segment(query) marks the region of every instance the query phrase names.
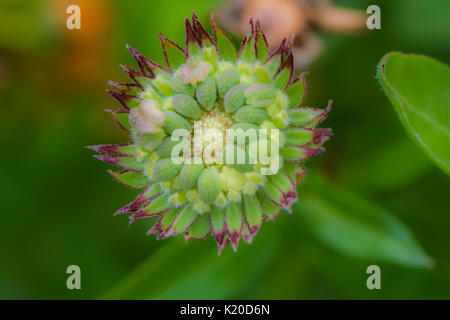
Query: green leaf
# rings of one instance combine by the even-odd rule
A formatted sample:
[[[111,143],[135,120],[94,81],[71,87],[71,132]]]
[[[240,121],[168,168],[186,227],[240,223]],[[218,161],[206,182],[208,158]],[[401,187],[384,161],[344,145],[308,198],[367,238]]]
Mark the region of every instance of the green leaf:
[[[107,170],[117,181],[126,185],[129,187],[134,188],[142,188],[148,185],[149,181],[148,177],[147,177],[140,172],[138,172],[126,170],[119,172],[115,172],[111,170]]]
[[[450,68],[436,60],[425,56],[417,55],[407,55],[394,52],[383,57],[378,67],[377,76],[381,85],[394,107],[404,126],[412,138],[419,146],[441,169],[450,175],[450,150],[449,146],[450,136]]]
[[[213,30],[216,40],[216,46],[218,51],[223,59],[232,62],[236,62],[237,60],[237,53],[234,45],[227,35],[218,27],[214,20],[211,20],[211,22]]]
[[[364,259],[387,261],[405,266],[416,267],[431,267],[433,262],[417,242],[412,234],[406,226],[392,214],[349,191],[332,186],[320,181],[314,188],[314,193],[306,193],[295,206],[295,210],[304,223],[327,245],[347,255]]]
[[[290,108],[295,107],[300,105],[303,99],[305,91],[305,82],[304,75],[302,75],[299,77],[290,84],[289,84],[285,90],[285,92],[289,99],[289,106]]]
[[[182,65],[186,60],[186,56],[183,50],[176,44],[161,33],[159,33],[159,35],[163,49],[167,65],[171,68],[176,69]]]
[[[406,187],[410,184],[415,182],[428,173],[434,166],[420,149],[407,137],[390,141],[386,141],[378,148],[374,148],[369,152],[363,153],[356,157],[352,157],[352,160],[344,163],[339,174],[343,183],[348,187],[358,190],[363,190],[371,192],[384,192]]]

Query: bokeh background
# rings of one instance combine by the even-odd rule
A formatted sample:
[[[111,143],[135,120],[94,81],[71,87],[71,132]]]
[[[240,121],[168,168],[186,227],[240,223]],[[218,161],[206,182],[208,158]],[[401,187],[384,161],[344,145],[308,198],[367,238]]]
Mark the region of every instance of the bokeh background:
[[[450,232],[449,179],[419,149],[408,137],[391,105],[375,79],[376,65],[384,54],[393,50],[430,55],[448,64],[450,60],[449,0],[336,1],[336,5],[364,10],[370,3],[381,6],[382,29],[350,35],[336,34],[315,30],[323,45],[322,54],[309,66],[307,106],[324,107],[329,99],[334,99],[333,109],[324,126],[333,128],[334,136],[326,145],[328,151],[308,162],[309,172],[300,189],[300,201],[292,215],[282,213],[275,222],[265,222],[251,245],[241,242],[237,254],[228,247],[219,258],[213,239],[185,244],[183,238],[161,241],[145,235],[152,221],[143,221],[128,227],[126,216],[112,217],[115,210],[134,199],[138,192],[118,185],[106,171],[108,166],[92,158],[85,145],[126,142],[127,137],[104,110],[118,107],[105,92],[107,80],[126,81],[118,64],[135,65],[124,45],[128,43],[156,61],[163,62],[157,30],[179,43],[184,43],[184,18],[194,9],[207,26],[210,13],[224,2],[219,0],[167,0],[163,1],[127,0],[1,0],[0,5],[0,135],[2,150],[0,160],[1,229],[0,236],[0,299],[93,299],[97,298],[178,299],[214,298],[221,299],[450,299]],[[378,228],[378,214],[398,222],[414,236],[418,262],[398,254],[395,243],[385,242],[382,232],[373,236],[384,244],[377,248],[377,239],[360,248],[367,234]],[[370,291],[366,286],[366,267],[377,263],[382,269],[382,289]],[[72,263],[81,267],[82,289],[70,291],[66,287],[66,267]],[[66,30],[66,6],[77,3],[81,8],[81,30]],[[375,216],[374,221],[362,220],[369,211]]]

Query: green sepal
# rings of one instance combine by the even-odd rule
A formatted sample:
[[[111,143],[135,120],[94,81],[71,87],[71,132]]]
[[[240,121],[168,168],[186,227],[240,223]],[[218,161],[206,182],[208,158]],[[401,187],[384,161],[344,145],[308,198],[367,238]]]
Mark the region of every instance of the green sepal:
[[[160,219],[159,223],[160,225],[160,232],[164,232],[166,230],[171,226],[175,219],[178,215],[180,211],[181,210],[177,208],[173,208],[168,211],[169,212],[164,213]]]
[[[145,213],[147,215],[154,215],[163,212],[168,209],[170,208],[171,204],[169,201],[169,195],[165,193],[163,193],[154,199],[146,206],[138,212],[139,215],[139,212]]]
[[[248,36],[250,37],[244,38],[243,43],[241,47],[240,58],[241,61],[251,64],[253,64],[256,60],[255,44],[254,39],[252,36]]]
[[[161,144],[165,136],[164,132],[147,133],[141,134],[137,131],[133,131],[133,138],[136,144],[145,149],[149,151],[151,151],[157,146]]]
[[[244,194],[243,199],[244,207],[244,211],[246,219],[247,222],[250,228],[250,233],[252,233],[252,229],[257,226],[261,224],[263,215],[258,199],[255,195],[251,196],[247,195]]]
[[[181,169],[179,177],[180,177],[180,183],[181,187],[185,190],[190,190],[195,188],[196,187],[199,176],[202,174],[203,170],[203,166],[204,165],[200,164],[190,163],[192,164],[184,164],[182,169]]]
[[[294,145],[299,146],[304,145],[310,142],[313,138],[313,132],[314,131],[301,128],[286,128],[281,131],[285,140],[286,145]]]
[[[190,22],[188,18],[186,17],[185,21],[186,35],[186,51],[189,57],[196,56],[200,56],[202,53],[201,47],[199,42],[198,41]]]
[[[301,166],[295,163],[290,161],[286,161],[283,165],[283,171],[296,185],[300,183],[306,173],[304,168]]]
[[[168,134],[172,134],[173,131],[177,129],[185,129],[189,131],[191,130],[191,124],[184,118],[175,112],[171,111],[165,111],[164,114],[164,119],[165,119],[162,127]]]
[[[164,159],[160,160],[155,164],[154,169],[154,177],[159,181],[166,181],[170,180],[176,176],[180,171],[182,167],[182,164],[175,164],[171,158],[167,158],[169,159]]]
[[[196,96],[197,100],[202,107],[207,110],[211,110],[213,108],[216,101],[217,96],[216,81],[214,77],[213,76],[209,76],[205,79],[206,80],[198,84],[196,91]]]
[[[262,62],[266,61],[269,55],[269,51],[268,44],[264,35],[261,29],[261,27],[259,21],[257,21],[256,24],[255,34],[256,42],[255,41],[256,53],[257,59]]]
[[[216,168],[210,168],[205,170],[201,174],[198,179],[198,191],[200,199],[204,201],[205,203],[210,204],[214,203],[221,190],[221,186],[219,177]]]
[[[184,83],[182,78],[180,74],[178,73],[172,77],[171,84],[172,89],[177,93],[180,93],[192,96],[196,95],[195,94],[195,89],[192,85]]]
[[[176,112],[188,118],[196,119],[196,118],[200,117],[201,113],[202,113],[200,108],[198,105],[197,101],[195,99],[188,95],[182,94],[177,94],[172,97],[172,104]]]
[[[211,217],[211,225],[213,233],[217,233],[225,231],[224,230],[224,224],[225,222],[224,209],[215,206],[212,208]]]
[[[269,181],[264,185],[264,189],[265,193],[271,200],[277,204],[281,204],[283,200],[283,196],[282,192],[278,189],[276,185]]]
[[[158,194],[162,192],[162,189],[160,184],[159,183],[155,183],[144,192],[144,196],[147,198],[149,198],[153,197]]]
[[[249,85],[243,84],[239,84],[229,89],[225,94],[223,103],[225,108],[227,112],[233,113],[235,112],[244,105],[246,101],[246,96],[245,98],[244,92],[248,86]]]
[[[270,200],[263,192],[258,192],[258,197],[262,210],[264,214],[269,220],[273,219],[279,214],[281,210],[280,206],[277,205]]]
[[[230,128],[234,130],[242,129],[244,132],[250,129],[253,130],[255,130],[258,134],[259,127],[256,125],[250,123],[244,122],[238,122],[234,124],[230,127]]]
[[[257,81],[257,83],[271,83],[273,82],[273,78],[272,77],[264,66],[258,63],[257,62],[254,66],[254,71],[256,75]]]
[[[235,63],[237,60],[237,55],[235,47],[231,40],[228,37],[217,25],[213,19],[211,19],[211,23],[212,27],[215,37],[216,42],[215,44],[218,52],[222,58],[224,60],[229,61]]]
[[[269,175],[268,178],[270,182],[285,194],[293,189],[293,186],[292,182],[287,175],[283,172],[278,172],[277,174],[273,175]]]
[[[278,73],[275,78],[274,83],[275,87],[281,90],[285,88],[291,79],[293,71],[293,55],[291,51],[283,67]]]
[[[111,170],[107,170],[114,178],[114,179],[123,184],[131,188],[138,188],[136,189],[142,188],[148,185],[150,181],[149,181],[148,177],[147,177],[140,172],[130,171],[131,170],[126,170],[119,172],[115,172]]]
[[[228,229],[230,233],[240,233],[242,226],[243,221],[241,205],[239,203],[231,202],[227,205],[225,212],[225,221],[227,225]]]
[[[186,56],[184,51],[175,43],[167,38],[161,33],[159,33],[159,35],[163,49],[166,62],[168,67],[174,69],[174,70],[181,66],[186,60]]]
[[[180,142],[176,141],[172,141],[170,136],[164,139],[164,140],[155,150],[158,156],[163,159],[165,158],[169,158],[171,157],[172,149]],[[181,156],[181,154],[176,155],[179,156]]]
[[[199,240],[204,238],[208,236],[210,229],[210,221],[209,216],[208,214],[204,214],[202,215],[198,215],[196,219],[189,228],[188,231],[186,235],[186,239],[191,240]]]
[[[153,80],[151,88],[155,91],[154,92],[158,94],[161,98],[168,97],[174,94],[174,92],[170,78],[164,75],[159,75]]]
[[[279,47],[274,51],[266,61],[264,64],[271,75],[273,78],[280,68],[281,67],[283,54],[286,42],[285,38],[281,43]]]
[[[100,160],[115,166],[120,167],[126,169],[130,169],[134,171],[142,171],[144,167],[144,166],[143,162],[137,160],[136,157],[128,156],[124,156],[94,155],[94,157]]]
[[[240,76],[239,72],[235,69],[234,68],[230,68],[220,72],[220,73],[217,78],[217,85],[219,93],[219,94],[222,98],[230,89],[231,88],[239,84],[240,80]]]
[[[191,204],[187,204],[181,211],[176,218],[172,225],[170,233],[171,235],[175,235],[180,233],[186,230],[193,222],[197,216],[197,212],[193,209],[193,205]]]
[[[280,155],[286,160],[291,161],[295,161],[300,160],[306,158],[305,152],[300,148],[294,147],[285,146],[285,147],[280,148]]]
[[[247,104],[251,105],[255,107],[264,107],[270,105],[274,100],[278,92],[273,85],[265,83],[257,83],[248,87],[244,92],[246,98]]]
[[[105,111],[109,113],[110,113],[113,118],[118,124],[122,129],[129,131],[131,130],[131,125],[129,121],[129,113],[124,111],[117,111],[106,109]]]
[[[304,126],[308,125],[313,122],[313,120],[319,117],[319,115],[324,111],[320,109],[304,108],[293,108],[295,109],[288,110],[288,115],[289,123],[290,125],[299,126]]]
[[[289,107],[291,108],[299,106],[303,101],[303,99],[305,92],[305,79],[303,75],[299,75],[301,76],[297,78],[294,81],[289,84],[285,90],[285,94],[286,94],[289,100]]]
[[[254,107],[250,106],[244,106],[237,111],[234,117],[235,120],[239,122],[245,122],[252,123],[258,125],[259,125],[270,118],[269,117],[267,111],[261,108]]]

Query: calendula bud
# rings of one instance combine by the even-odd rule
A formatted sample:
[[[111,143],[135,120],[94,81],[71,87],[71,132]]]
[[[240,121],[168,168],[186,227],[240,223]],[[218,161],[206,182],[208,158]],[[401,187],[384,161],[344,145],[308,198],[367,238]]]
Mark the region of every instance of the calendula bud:
[[[116,180],[133,188],[144,188],[143,192],[131,203],[120,209],[116,214],[131,213],[130,222],[146,218],[156,217],[157,221],[148,233],[163,239],[183,233],[186,239],[203,239],[211,235],[216,239],[220,253],[229,243],[236,251],[240,237],[249,243],[265,220],[273,220],[283,210],[290,211],[292,203],[297,200],[297,186],[305,176],[305,170],[299,162],[323,151],[323,145],[331,134],[331,130],[315,128],[326,118],[331,106],[321,110],[301,107],[305,92],[304,76],[292,77],[293,68],[292,43],[284,40],[278,49],[270,53],[259,23],[250,22],[250,32],[238,53],[230,39],[213,23],[214,38],[208,34],[193,13],[193,25],[186,19],[186,49],[182,49],[164,36],[160,35],[166,63],[163,67],[129,47],[141,71],[123,67],[134,83],[108,82],[115,89],[108,92],[121,104],[121,109],[111,113],[124,129],[129,130],[132,143],[124,145],[107,145],[90,147],[101,154],[97,158],[122,169],[118,172],[110,172]]]

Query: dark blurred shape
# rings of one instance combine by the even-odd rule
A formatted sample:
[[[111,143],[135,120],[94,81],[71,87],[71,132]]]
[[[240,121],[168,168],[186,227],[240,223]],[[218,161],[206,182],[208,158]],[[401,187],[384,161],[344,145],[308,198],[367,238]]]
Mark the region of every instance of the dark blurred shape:
[[[337,7],[329,0],[306,0],[302,1],[288,0],[231,0],[216,11],[217,19],[220,24],[236,35],[241,36],[245,34],[249,17],[259,19],[266,35],[271,49],[275,49],[284,38],[294,35],[294,56],[296,69],[300,70],[310,64],[322,51],[321,43],[313,30],[317,28],[332,32],[359,32],[365,27],[366,16],[362,11],[351,9],[345,9]]]

